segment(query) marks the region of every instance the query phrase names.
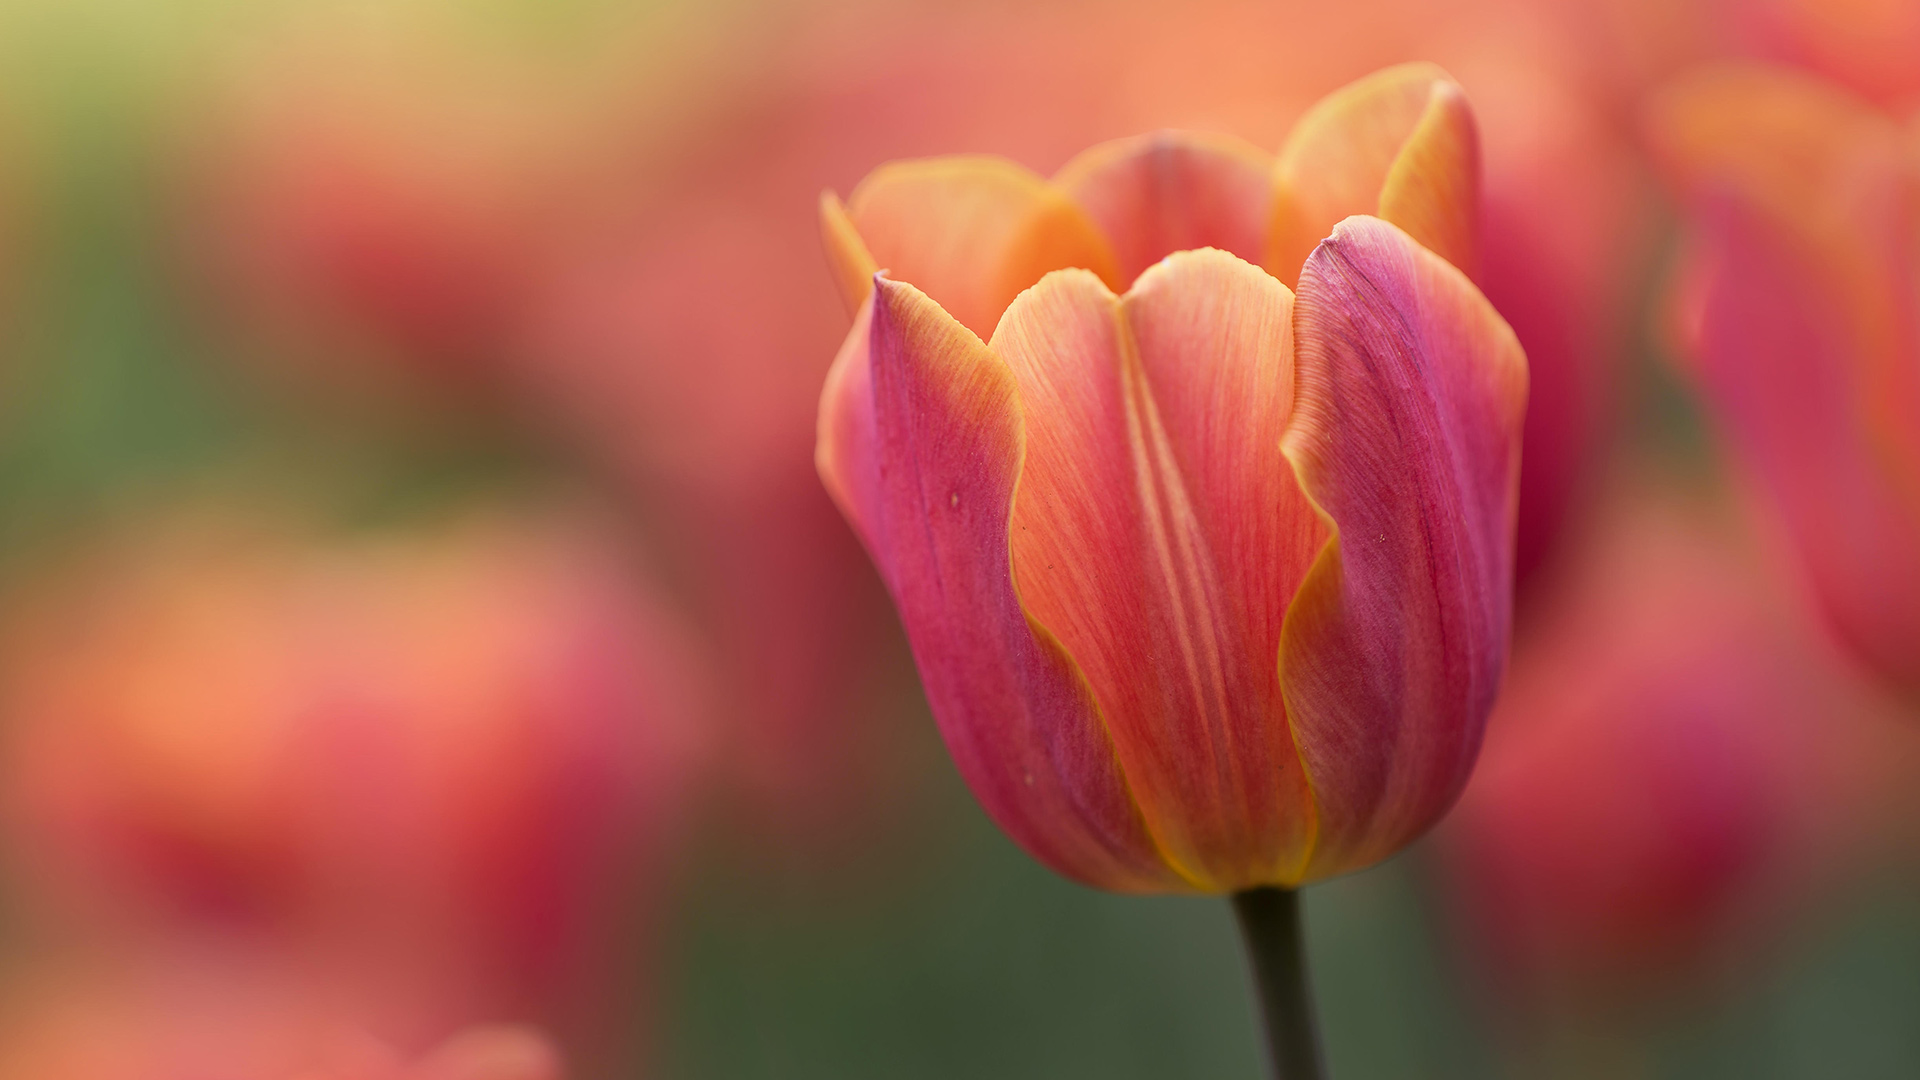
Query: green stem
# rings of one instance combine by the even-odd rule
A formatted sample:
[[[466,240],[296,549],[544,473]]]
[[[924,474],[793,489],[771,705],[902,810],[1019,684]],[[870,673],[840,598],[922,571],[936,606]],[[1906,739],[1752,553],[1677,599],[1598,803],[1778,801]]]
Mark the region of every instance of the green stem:
[[[1326,1074],[1308,977],[1298,894],[1295,890],[1267,887],[1238,892],[1231,898],[1249,958],[1267,1040],[1273,1080],[1325,1080]]]

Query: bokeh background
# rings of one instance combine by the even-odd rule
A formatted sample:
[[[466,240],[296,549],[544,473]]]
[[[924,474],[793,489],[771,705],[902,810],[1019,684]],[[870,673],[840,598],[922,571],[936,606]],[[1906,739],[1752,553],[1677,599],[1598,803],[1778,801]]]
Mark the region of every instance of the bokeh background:
[[[585,1078],[1254,1076],[1262,1066],[1241,956],[1225,903],[1107,896],[1053,878],[990,826],[944,757],[884,592],[812,472],[817,392],[847,322],[819,249],[815,203],[889,158],[990,151],[1047,174],[1093,143],[1164,126],[1227,131],[1272,149],[1313,100],[1387,63],[1430,58],[1462,80],[1480,116],[1487,172],[1484,286],[1531,359],[1514,663],[1474,784],[1437,833],[1381,867],[1308,892],[1311,963],[1339,1077],[1908,1077],[1920,1075],[1920,693],[1889,654],[1836,626],[1796,548],[1795,508],[1748,459],[1690,353],[1688,287],[1717,217],[1662,152],[1660,95],[1721,63],[1762,63],[1901,126],[1920,97],[1920,5],[1900,0],[1188,0],[0,0],[0,1079],[271,1079],[315,1026],[351,1026],[412,1049],[474,1022],[537,1022]],[[1898,634],[1920,550],[1863,568]],[[1889,285],[1895,310],[1916,319],[1920,294],[1904,276]]]

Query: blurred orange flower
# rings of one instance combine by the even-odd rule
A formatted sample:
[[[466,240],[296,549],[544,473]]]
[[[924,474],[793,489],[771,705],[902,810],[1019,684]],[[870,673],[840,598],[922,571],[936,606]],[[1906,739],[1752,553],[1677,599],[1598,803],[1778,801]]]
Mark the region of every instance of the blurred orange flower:
[[[680,818],[698,745],[687,655],[673,630],[601,537],[572,523],[504,519],[467,522],[414,536],[319,544],[217,525],[146,524],[118,548],[16,595],[0,649],[7,742],[3,788],[27,883],[49,902],[43,916],[86,940],[113,926],[138,936],[213,934],[311,956],[317,963],[433,983],[445,1018],[566,1014],[589,1027],[601,981],[623,962],[606,943],[618,927],[648,925],[660,904],[662,861]]]

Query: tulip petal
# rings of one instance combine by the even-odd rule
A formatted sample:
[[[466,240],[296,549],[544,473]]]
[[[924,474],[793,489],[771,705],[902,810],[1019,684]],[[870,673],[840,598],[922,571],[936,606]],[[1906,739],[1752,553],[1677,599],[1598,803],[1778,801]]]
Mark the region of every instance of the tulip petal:
[[[1240,139],[1224,136],[1168,131],[1111,141],[1082,153],[1056,174],[1055,183],[1084,207],[1112,244],[1122,279],[1130,281],[1163,257],[1174,252],[1214,247],[1257,263],[1264,251],[1273,198],[1272,157]]]
[[[1011,508],[1024,450],[1018,390],[1005,364],[921,291],[882,276],[837,361],[823,400],[818,465],[829,489],[861,533],[901,614],[933,712],[957,766],[991,817],[1033,856],[1067,877],[1116,891],[1187,891],[1192,887],[1168,867],[1145,828],[1087,684],[1065,650],[1020,607],[1008,552]]]
[[[850,315],[857,314],[871,290],[873,275],[880,269],[839,198],[831,192],[823,192],[820,201],[820,216],[823,243],[834,278]]]
[[[832,364],[823,388],[817,425],[816,468],[828,492],[869,552],[878,552],[880,536],[870,516],[880,504],[878,442],[872,398],[871,347],[873,303],[871,291],[856,312],[855,321]]]
[[[1479,139],[1472,111],[1458,85],[1439,67],[1423,62],[1393,67],[1354,82],[1320,101],[1295,125],[1275,164],[1276,197],[1266,267],[1289,284],[1297,280],[1303,261],[1338,222],[1352,215],[1375,215],[1400,226],[1424,246],[1471,274],[1477,265],[1479,218]]]
[[[1089,268],[1111,283],[1119,280],[1111,249],[1089,216],[1060,189],[1012,162],[989,156],[958,156],[892,163],[873,172],[853,191],[847,214],[878,267],[886,269],[893,280],[917,286],[980,338],[990,335],[1009,302],[1051,270],[1072,267]]]
[[[1285,606],[1326,536],[1279,445],[1293,402],[1292,296],[1261,269],[1218,250],[1179,252],[1146,272],[1124,298],[1116,298],[1091,273],[1068,271],[1050,275],[1012,304],[992,343],[1018,381],[1027,422],[1027,455],[1013,517],[1013,570],[1028,609],[1082,666],[1147,823],[1168,859],[1209,892],[1297,882],[1312,838],[1312,809],[1279,692],[1276,665]]]
[[[1379,196],[1377,216],[1404,229],[1414,239],[1472,277],[1477,276],[1480,220],[1480,151],[1475,116],[1462,88],[1450,82],[1435,82],[1422,117],[1389,170]]]
[[[1526,381],[1525,359],[1510,330],[1463,274],[1396,227],[1376,219],[1354,218],[1340,224],[1302,270],[1296,320],[1299,343],[1299,402],[1284,444],[1305,488],[1336,529],[1288,612],[1279,665],[1285,700],[1320,813],[1321,829],[1307,877],[1314,880],[1363,867],[1399,849],[1436,821],[1456,797],[1472,766],[1503,671],[1509,638],[1515,503]]]

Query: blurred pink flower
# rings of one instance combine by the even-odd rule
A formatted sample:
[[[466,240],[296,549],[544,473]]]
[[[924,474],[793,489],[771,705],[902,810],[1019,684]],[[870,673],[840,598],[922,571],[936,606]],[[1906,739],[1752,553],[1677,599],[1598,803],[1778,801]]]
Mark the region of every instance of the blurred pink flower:
[[[117,928],[133,937],[216,934],[312,957],[320,965],[434,984],[445,1018],[565,1015],[591,1028],[602,980],[621,974],[611,936],[633,926],[642,942],[661,904],[663,860],[680,820],[698,745],[687,656],[671,628],[602,538],[574,523],[480,519],[408,537],[302,543],[236,528],[149,523],[121,545],[15,597],[0,653],[7,727],[4,786],[26,883],[37,888],[49,921],[86,939]]]
[[[1796,618],[1792,602],[1769,591],[1762,566],[1726,521],[1658,494],[1636,493],[1633,509],[1616,508],[1516,648],[1511,676],[1490,725],[1481,761],[1459,804],[1436,835],[1445,882],[1471,954],[1490,977],[1506,1016],[1535,1019],[1664,1006],[1761,957],[1792,911],[1816,899],[1871,853],[1903,811],[1897,793],[1920,761],[1920,744]]]
[[[1739,462],[1767,494],[1820,606],[1835,630],[1862,659],[1898,685],[1920,689],[1920,489],[1920,194],[1920,145],[1912,131],[1837,88],[1785,70],[1743,66],[1705,69],[1670,86],[1649,108],[1649,139],[1670,184],[1687,206],[1690,244],[1673,297],[1674,320],[1688,371],[1705,395]]]

